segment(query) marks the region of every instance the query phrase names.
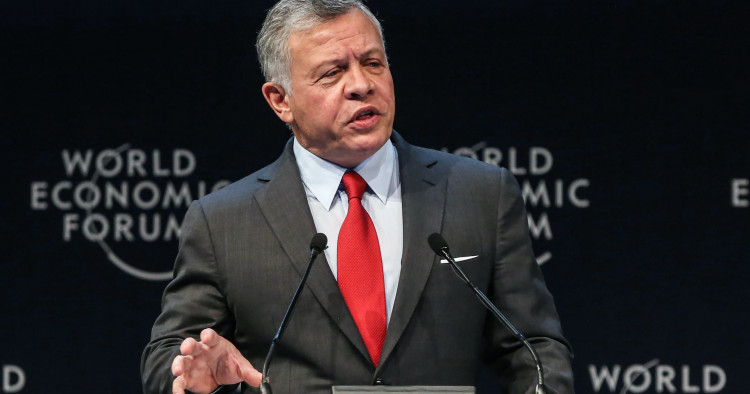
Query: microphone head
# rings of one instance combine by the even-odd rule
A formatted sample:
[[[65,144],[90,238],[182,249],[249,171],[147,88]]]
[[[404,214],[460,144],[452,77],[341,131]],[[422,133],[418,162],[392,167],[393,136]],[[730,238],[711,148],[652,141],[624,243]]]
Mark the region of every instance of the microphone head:
[[[432,250],[437,254],[442,256],[442,251],[448,249],[448,244],[441,235],[437,233],[432,233],[428,238],[428,242]]]
[[[310,244],[310,249],[313,250],[317,251],[319,253],[323,251],[323,250],[327,248],[327,238],[325,234],[321,233],[316,233],[313,237]]]

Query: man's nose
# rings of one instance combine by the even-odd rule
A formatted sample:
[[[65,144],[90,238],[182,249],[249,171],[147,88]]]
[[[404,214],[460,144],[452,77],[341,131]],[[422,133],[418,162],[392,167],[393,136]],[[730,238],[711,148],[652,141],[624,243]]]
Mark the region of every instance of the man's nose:
[[[372,93],[374,89],[374,85],[370,75],[363,69],[362,65],[358,65],[350,68],[347,77],[348,78],[345,89],[346,98],[351,99],[360,99],[365,97]]]

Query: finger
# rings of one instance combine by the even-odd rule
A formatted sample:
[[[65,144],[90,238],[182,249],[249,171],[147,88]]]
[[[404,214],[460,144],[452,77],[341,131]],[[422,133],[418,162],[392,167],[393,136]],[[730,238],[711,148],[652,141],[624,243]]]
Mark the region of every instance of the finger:
[[[249,361],[245,360],[240,365],[240,370],[242,375],[242,379],[246,382],[255,387],[259,387],[261,383],[262,379],[262,373],[255,369]]]
[[[200,335],[201,343],[209,347],[213,347],[217,346],[220,342],[222,338],[218,333],[212,329],[208,328],[202,330]]]
[[[184,377],[180,376],[173,381],[172,389],[172,393],[175,394],[185,394],[186,386],[186,381]]]
[[[180,346],[180,351],[182,355],[195,355],[199,354],[202,350],[197,341],[194,338],[191,337],[184,339]]]
[[[185,371],[189,369],[192,361],[192,356],[176,356],[172,364],[171,370],[174,376],[178,376],[183,375]]]

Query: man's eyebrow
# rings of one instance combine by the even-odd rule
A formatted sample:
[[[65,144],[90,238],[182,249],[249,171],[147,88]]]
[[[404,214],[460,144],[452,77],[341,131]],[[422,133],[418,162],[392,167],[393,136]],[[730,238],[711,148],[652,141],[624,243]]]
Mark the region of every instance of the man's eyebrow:
[[[316,77],[320,73],[333,66],[337,66],[341,63],[342,59],[340,58],[331,58],[321,62],[311,69],[310,74],[311,77]]]
[[[311,74],[315,75],[321,72],[328,67],[337,66],[342,63],[346,61],[346,57],[331,57],[320,62],[311,70]],[[373,56],[373,55],[377,55],[385,57],[384,50],[380,47],[373,47],[356,56],[359,60],[366,59]]]
[[[384,50],[380,47],[372,47],[360,55],[360,58],[366,58],[371,56],[375,54],[380,55],[385,55]]]

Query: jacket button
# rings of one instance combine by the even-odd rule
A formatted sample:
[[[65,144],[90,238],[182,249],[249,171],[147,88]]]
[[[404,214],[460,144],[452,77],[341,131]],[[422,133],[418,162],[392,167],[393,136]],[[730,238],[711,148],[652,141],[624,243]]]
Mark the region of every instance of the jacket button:
[[[385,384],[382,378],[376,378],[374,382],[374,385],[385,385]]]

